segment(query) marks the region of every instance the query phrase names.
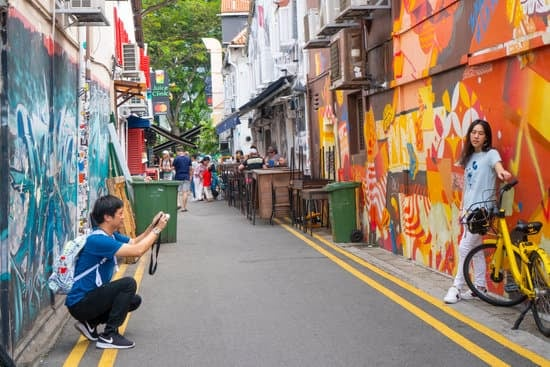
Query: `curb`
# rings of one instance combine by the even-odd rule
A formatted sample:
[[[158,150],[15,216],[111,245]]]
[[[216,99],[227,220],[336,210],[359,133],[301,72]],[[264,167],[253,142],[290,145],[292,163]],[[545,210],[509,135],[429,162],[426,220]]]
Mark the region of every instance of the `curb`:
[[[14,352],[14,361],[18,367],[27,367],[38,366],[41,358],[45,351],[49,351],[55,344],[66,323],[71,318],[64,304],[65,296],[56,296],[55,303],[52,307],[42,312],[35,322],[33,323],[33,327],[21,341],[18,345]]]

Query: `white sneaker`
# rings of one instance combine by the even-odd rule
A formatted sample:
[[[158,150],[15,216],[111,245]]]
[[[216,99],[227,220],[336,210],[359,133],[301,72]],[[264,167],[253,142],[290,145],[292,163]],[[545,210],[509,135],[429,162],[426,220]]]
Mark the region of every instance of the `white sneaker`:
[[[448,291],[444,298],[444,302],[448,304],[454,304],[460,301],[461,297],[460,291],[455,286],[451,286]]]
[[[469,289],[468,290],[460,295],[461,299],[466,300],[478,299],[477,295],[474,293]],[[487,289],[483,287],[478,287],[479,290],[484,293],[487,293]]]

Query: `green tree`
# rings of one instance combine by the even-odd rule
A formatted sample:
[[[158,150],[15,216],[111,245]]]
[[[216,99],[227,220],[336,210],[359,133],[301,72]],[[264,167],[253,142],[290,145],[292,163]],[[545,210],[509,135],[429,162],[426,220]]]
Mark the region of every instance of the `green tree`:
[[[167,119],[169,123],[173,134],[178,136],[184,131],[197,126],[203,126],[198,143],[200,152],[211,152],[213,148],[217,149],[218,140],[216,135],[213,131],[210,115],[211,111],[207,104],[205,92],[205,81],[210,73],[210,56],[202,41],[203,37],[209,37],[221,39],[221,24],[218,16],[220,9],[220,0],[209,1],[201,0],[169,0],[160,2],[153,0],[144,0],[142,14],[144,39],[147,44],[151,67],[155,69],[164,69],[169,77],[171,98]]]

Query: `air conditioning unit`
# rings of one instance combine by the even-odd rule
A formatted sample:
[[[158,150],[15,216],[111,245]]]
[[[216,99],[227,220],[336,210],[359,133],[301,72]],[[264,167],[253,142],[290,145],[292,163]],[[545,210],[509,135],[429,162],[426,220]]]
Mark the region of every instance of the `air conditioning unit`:
[[[336,17],[340,11],[340,0],[324,0],[321,5],[320,22],[321,28],[331,23],[335,22]]]
[[[62,3],[63,5],[60,9],[56,9],[56,13],[66,14],[72,16],[75,21],[69,25],[88,25],[86,26],[95,25],[99,26],[110,25],[105,15],[105,4],[104,0],[69,0]]]
[[[132,98],[123,106],[127,107],[130,110],[132,115],[133,114],[139,116],[147,116],[148,114],[148,107],[145,101],[145,100],[138,98]]]
[[[390,6],[390,1],[388,0],[340,0],[341,4],[344,5],[344,8],[351,6],[352,7],[359,7],[363,6],[374,7],[386,7]]]
[[[122,80],[131,81],[139,83],[145,83],[146,81],[144,72],[140,70],[136,71],[124,71],[120,74],[122,79]]]
[[[308,14],[304,18],[304,35],[306,42],[310,41],[317,38],[317,34],[319,30],[320,20],[320,16],[318,10],[313,8],[308,10]]]
[[[346,29],[342,31],[330,45],[330,71],[331,89],[359,89],[368,84],[368,79],[365,72],[365,53],[362,44],[362,35],[360,30],[354,29]]]
[[[139,71],[140,61],[139,45],[132,43],[126,43],[122,45],[122,53],[123,71]],[[86,1],[82,0],[80,1]]]
[[[340,13],[335,20],[342,21],[351,20],[363,17],[370,17],[374,15],[376,11],[386,9],[391,9],[391,4],[390,0],[340,0]]]

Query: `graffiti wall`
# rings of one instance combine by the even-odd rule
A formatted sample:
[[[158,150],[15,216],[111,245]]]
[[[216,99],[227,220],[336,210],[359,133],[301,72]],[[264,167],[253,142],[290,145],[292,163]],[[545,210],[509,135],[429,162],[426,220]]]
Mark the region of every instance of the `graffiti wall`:
[[[430,1],[403,3],[415,8],[402,7],[394,29],[408,29],[399,35],[394,63],[397,81],[395,89],[369,97],[370,110],[365,114],[365,132],[367,148],[366,174],[363,178],[366,203],[363,212],[382,247],[445,273],[455,274],[458,241],[462,228],[458,220],[463,184],[463,171],[456,163],[461,152],[463,139],[471,122],[479,117],[489,121],[492,127],[494,147],[499,150],[505,167],[520,180],[515,192],[510,224],[518,219],[542,221],[545,225],[538,239],[550,251],[550,172],[543,169],[543,162],[550,160],[550,106],[543,101],[550,95],[550,47],[540,47],[543,32],[548,26],[549,6],[535,1],[512,1],[436,2],[443,8],[433,9]],[[429,72],[445,65],[452,65],[451,54],[457,65],[437,73]],[[520,41],[514,41],[517,34],[523,37]]]
[[[46,35],[40,33],[19,13],[12,8],[8,22],[7,80],[8,128],[10,146],[8,150],[10,178],[8,224],[8,248],[1,249],[8,252],[8,269],[3,269],[2,281],[9,282],[9,297],[0,301],[9,303],[9,315],[2,315],[2,325],[9,323],[10,340],[15,344],[30,327],[40,311],[50,305],[50,296],[45,285],[46,275],[51,272],[52,253],[54,246],[63,241],[69,233],[73,233],[76,203],[76,169],[77,83],[75,58],[63,50]]]
[[[0,300],[2,312],[0,316],[2,343],[13,348],[30,329],[40,312],[50,306],[53,299],[45,283],[51,271],[52,259],[67,239],[73,236],[77,227],[77,212],[80,152],[79,147],[83,135],[79,131],[80,118],[78,111],[79,96],[78,67],[78,49],[53,41],[49,35],[41,33],[36,21],[30,21],[14,8],[10,8],[7,24],[7,67],[5,71],[7,113],[2,115],[7,121],[9,177],[7,212],[7,229],[2,228],[3,238],[0,249],[0,280],[3,292]],[[89,143],[93,147],[86,159],[89,172],[90,191],[101,194],[108,167],[108,141],[107,124],[109,120],[107,91],[96,83],[90,83],[90,110],[87,116]],[[40,29],[50,29],[48,25]]]

